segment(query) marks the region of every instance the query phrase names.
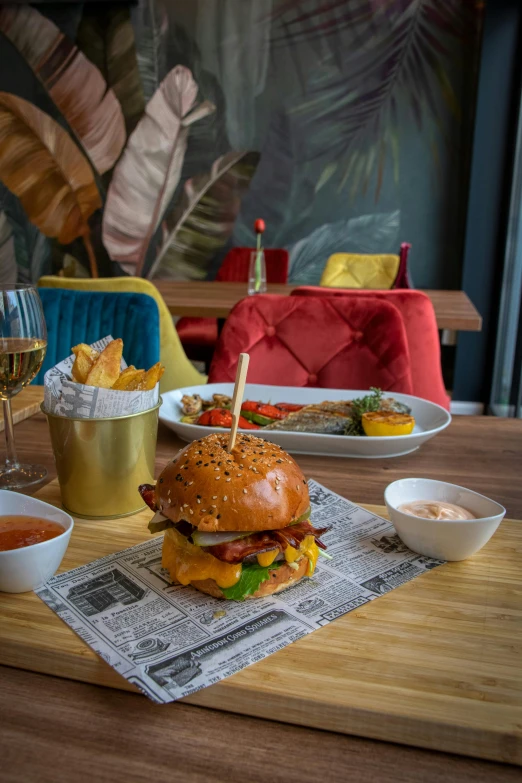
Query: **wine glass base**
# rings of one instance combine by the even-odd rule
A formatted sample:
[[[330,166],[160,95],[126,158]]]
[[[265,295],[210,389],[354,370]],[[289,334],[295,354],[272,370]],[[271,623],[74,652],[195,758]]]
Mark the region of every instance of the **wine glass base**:
[[[11,466],[4,465],[0,467],[0,489],[14,490],[24,488],[41,482],[47,475],[47,470],[43,465],[22,464],[18,464]]]

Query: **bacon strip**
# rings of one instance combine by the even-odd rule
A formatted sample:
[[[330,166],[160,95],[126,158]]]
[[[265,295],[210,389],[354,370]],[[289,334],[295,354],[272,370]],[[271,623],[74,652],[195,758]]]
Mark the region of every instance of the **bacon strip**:
[[[155,511],[159,510],[157,508],[155,494],[155,486],[150,484],[143,484],[138,487],[139,493],[144,501],[151,510]]]
[[[305,536],[314,535],[316,544],[322,549],[326,549],[325,544],[319,540],[319,536],[326,532],[329,528],[315,529],[308,520],[280,530],[257,533],[241,539],[205,548],[205,550],[224,562],[235,564],[241,562],[248,556],[276,549],[281,553],[290,545],[298,549]]]
[[[217,558],[225,562],[234,564],[242,562],[248,555],[256,554],[275,549],[279,552],[283,552],[283,545],[269,533],[259,533],[241,539],[209,547],[205,547],[205,551],[210,553]]]

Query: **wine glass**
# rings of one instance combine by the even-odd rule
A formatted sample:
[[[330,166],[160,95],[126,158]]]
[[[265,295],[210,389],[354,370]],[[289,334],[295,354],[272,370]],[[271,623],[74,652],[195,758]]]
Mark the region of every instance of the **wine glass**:
[[[41,301],[37,291],[32,285],[0,286],[0,398],[3,402],[4,425],[6,446],[6,457],[5,464],[0,466],[0,489],[20,489],[39,482],[48,474],[44,466],[38,465],[22,464],[18,462],[15,448],[11,404],[11,399],[30,383],[38,372],[45,356],[47,344],[47,334],[45,320]]]

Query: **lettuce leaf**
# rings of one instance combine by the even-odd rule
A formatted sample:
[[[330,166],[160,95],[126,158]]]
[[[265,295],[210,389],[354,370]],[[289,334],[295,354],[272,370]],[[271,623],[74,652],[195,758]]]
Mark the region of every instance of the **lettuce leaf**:
[[[228,588],[220,588],[227,599],[239,601],[245,600],[246,596],[254,594],[263,582],[269,579],[269,572],[279,567],[284,563],[274,562],[270,566],[264,567],[256,563],[243,565],[242,572],[240,579],[236,584]]]

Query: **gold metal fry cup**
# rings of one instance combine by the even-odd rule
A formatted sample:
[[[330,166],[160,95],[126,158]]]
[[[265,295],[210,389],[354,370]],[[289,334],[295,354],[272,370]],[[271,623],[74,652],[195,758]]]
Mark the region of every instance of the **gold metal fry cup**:
[[[92,419],[63,417],[48,412],[41,406],[48,419],[63,507],[73,515],[90,518],[114,518],[132,514],[146,507],[138,491],[139,484],[153,482],[160,399],[156,406],[143,412],[117,417]]]

